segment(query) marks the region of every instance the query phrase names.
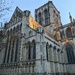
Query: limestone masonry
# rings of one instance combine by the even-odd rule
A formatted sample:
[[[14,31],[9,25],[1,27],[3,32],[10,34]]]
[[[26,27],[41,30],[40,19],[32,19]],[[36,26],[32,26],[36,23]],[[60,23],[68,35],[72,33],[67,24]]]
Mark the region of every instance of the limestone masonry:
[[[49,1],[49,2],[40,7],[36,9],[35,10],[35,21],[31,15],[31,12],[28,10],[23,11],[17,7],[16,8],[9,22],[4,24],[4,27],[0,27],[0,75],[75,75],[75,20],[72,20],[72,16],[70,14],[70,18],[71,22],[65,25],[62,25],[60,17],[60,13],[56,8],[52,2],[53,1]]]

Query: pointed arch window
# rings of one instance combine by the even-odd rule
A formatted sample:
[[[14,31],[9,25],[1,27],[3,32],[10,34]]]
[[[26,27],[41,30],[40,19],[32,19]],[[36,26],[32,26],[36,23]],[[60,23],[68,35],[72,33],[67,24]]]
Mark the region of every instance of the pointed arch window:
[[[73,50],[74,50],[73,46],[71,44],[67,44],[66,46],[66,50],[68,61],[69,64],[71,64],[75,63],[75,58]]]
[[[13,33],[14,35],[16,31],[15,27],[14,26]]]
[[[11,41],[12,39],[10,37],[9,42],[8,52],[7,57],[7,63],[9,63],[9,60],[11,48]]]
[[[43,25],[42,24],[42,14],[40,13],[38,14],[39,20],[39,24]]]
[[[28,58],[29,60],[34,59],[36,59],[36,44],[34,40],[30,43],[29,41],[28,44]]]
[[[13,39],[12,43],[12,47],[11,56],[11,62],[13,62],[13,55],[14,47],[15,41]]]
[[[67,38],[71,38],[72,36],[71,28],[69,26],[66,30],[66,34]]]
[[[47,42],[46,47],[46,55],[48,61],[48,56],[49,44]]]
[[[44,12],[45,21],[45,25],[49,24],[49,13],[47,9],[45,9]]]
[[[16,45],[15,56],[15,63],[17,61],[18,49],[18,38],[16,41]]]
[[[65,37],[64,31],[60,32],[61,39],[64,39]]]
[[[34,40],[33,42],[33,59],[37,58],[36,57],[36,44]]]

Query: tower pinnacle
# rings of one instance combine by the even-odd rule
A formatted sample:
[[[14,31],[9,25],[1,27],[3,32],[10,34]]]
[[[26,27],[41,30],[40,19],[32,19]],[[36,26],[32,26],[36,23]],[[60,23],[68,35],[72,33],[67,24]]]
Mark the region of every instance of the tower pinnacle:
[[[71,24],[72,22],[72,17],[69,11],[69,17]]]

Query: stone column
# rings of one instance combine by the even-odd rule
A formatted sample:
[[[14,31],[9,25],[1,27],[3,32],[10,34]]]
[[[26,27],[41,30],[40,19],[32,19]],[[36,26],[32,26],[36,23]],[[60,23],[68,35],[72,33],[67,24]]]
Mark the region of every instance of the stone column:
[[[21,46],[20,55],[20,61],[24,60],[23,59],[23,53],[25,41],[24,37],[22,36],[21,42]],[[22,33],[22,35],[23,35],[23,34]]]
[[[58,69],[57,57],[57,53],[56,46],[53,47],[54,54],[54,58],[55,70],[55,75],[57,73]]]
[[[9,40],[8,42],[7,51],[5,62],[6,63],[7,63],[8,53],[9,51],[10,40],[10,36],[8,40]]]
[[[56,73],[60,73],[60,69],[59,58],[60,56],[57,49],[56,50],[56,46],[54,46],[54,55],[55,67],[55,71]]]
[[[42,58],[43,58],[43,61],[42,61],[43,73],[51,73],[51,63],[49,62],[49,50],[51,49],[48,47],[48,59],[47,59],[47,53],[46,53],[47,51],[46,51],[46,45],[47,45],[47,43],[43,42],[43,47],[42,47]],[[49,46],[49,45],[48,46]]]
[[[26,56],[27,52],[26,45],[25,43],[25,50],[24,57],[22,58],[25,58],[24,61],[28,60],[27,59],[27,54]]]
[[[54,57],[54,51],[52,46],[51,49],[51,58],[52,56],[51,63],[51,73],[54,74],[55,72],[55,68]]]
[[[61,52],[62,62],[63,63],[62,65],[63,69],[62,67],[63,70],[63,73],[66,73],[66,65],[64,59],[64,52],[63,51]]]
[[[23,73],[25,73],[25,65],[23,65]]]
[[[60,62],[61,57],[60,53],[60,49],[57,49],[58,54],[58,58],[59,68],[59,73],[61,73],[61,60]]]
[[[10,36],[9,48],[8,51],[9,49],[8,53],[8,57],[7,60],[8,58],[8,63],[10,63],[10,58],[11,60],[10,56],[11,58],[11,50],[12,46],[11,48],[12,44],[12,40]]]
[[[58,60],[58,52],[57,54],[57,73],[60,73],[60,64]]]
[[[11,57],[12,51],[13,41],[11,39],[11,45],[10,52],[9,63],[11,63]]]
[[[63,74],[63,62],[64,64],[63,59],[63,51],[60,52],[60,57],[61,67],[61,71]]]
[[[34,73],[34,65],[32,65],[32,73]]]
[[[42,53],[41,55],[40,44],[40,42],[38,39],[39,42],[36,42],[36,61],[35,72],[38,73],[38,72],[41,73],[42,71],[41,58]],[[38,37],[37,36],[37,38],[38,38]],[[40,68],[39,69],[39,67],[40,67]]]
[[[27,66],[25,64],[25,73],[27,73]]]
[[[30,67],[30,72],[32,75],[32,64]]]

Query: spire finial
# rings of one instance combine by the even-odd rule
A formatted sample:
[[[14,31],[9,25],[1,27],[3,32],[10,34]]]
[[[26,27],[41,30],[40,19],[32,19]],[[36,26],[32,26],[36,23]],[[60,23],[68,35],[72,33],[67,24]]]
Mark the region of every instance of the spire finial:
[[[69,17],[71,24],[72,22],[72,17],[69,11]]]

